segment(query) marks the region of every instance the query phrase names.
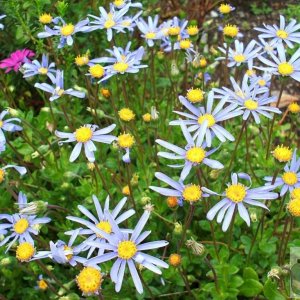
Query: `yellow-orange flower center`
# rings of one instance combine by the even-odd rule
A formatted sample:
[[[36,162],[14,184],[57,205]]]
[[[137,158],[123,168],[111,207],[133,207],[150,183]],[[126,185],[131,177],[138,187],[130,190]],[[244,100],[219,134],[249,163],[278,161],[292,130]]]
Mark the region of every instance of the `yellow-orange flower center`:
[[[236,62],[240,63],[245,61],[245,56],[242,54],[235,54],[237,55],[233,55],[235,56],[233,57]]]
[[[39,289],[44,290],[46,290],[48,287],[48,285],[46,281],[42,279],[38,281],[38,285]]]
[[[110,18],[106,21],[105,20],[104,26],[106,29],[110,29],[111,28],[116,24],[114,20]]]
[[[198,163],[198,164],[202,162],[205,157],[206,153],[206,152],[203,148],[199,147],[191,147],[186,153],[186,159],[193,163]]]
[[[294,72],[294,68],[291,64],[287,62],[283,62],[278,65],[278,71],[282,76],[286,76],[290,75]]]
[[[39,19],[40,23],[44,24],[48,24],[52,22],[52,16],[49,14],[45,13],[43,14],[39,17]]]
[[[168,30],[168,34],[171,36],[175,36],[179,35],[180,31],[180,27],[176,26],[178,27],[170,27]]]
[[[285,172],[282,177],[283,180],[285,184],[292,186],[296,184],[298,180],[297,175],[295,172],[292,172],[288,171],[290,172]]]
[[[242,202],[244,199],[246,195],[246,189],[244,185],[237,183],[239,184],[233,184],[228,187],[225,192],[226,192],[226,197],[230,199],[232,201],[236,203]]]
[[[48,73],[48,69],[43,67],[42,67],[38,69],[39,74],[44,75],[46,75]]]
[[[221,4],[218,9],[219,9],[219,12],[223,14],[227,14],[231,12],[231,8],[229,4]]]
[[[251,99],[249,99],[244,102],[244,106],[249,110],[256,110],[258,106],[258,102]]]
[[[119,258],[127,260],[130,259],[136,254],[137,250],[136,244],[132,241],[121,241],[118,245],[118,256]]]
[[[292,156],[292,150],[287,147],[286,147],[282,145],[278,145],[274,150],[272,153],[275,159],[276,159],[281,162],[287,162],[291,160]]]
[[[65,256],[67,257],[68,261],[72,259],[73,255],[73,249],[70,247],[66,245],[64,247],[64,251],[66,251],[71,252]]]
[[[105,74],[105,70],[104,70],[103,66],[99,65],[100,64],[96,64],[92,66],[89,69],[89,73],[90,73],[92,77],[97,78],[101,78]]]
[[[292,216],[296,217],[300,217],[300,198],[296,198],[291,200],[290,201],[287,206],[288,209]]]
[[[148,39],[154,39],[156,36],[157,35],[153,32],[149,32],[145,34],[145,38]]]
[[[76,281],[79,288],[83,293],[87,295],[96,294],[100,288],[102,280],[102,276],[100,272],[100,271],[95,268],[91,267],[86,267],[80,272],[76,278]]]
[[[193,103],[201,102],[203,99],[204,94],[202,90],[198,88],[194,89],[189,89],[186,96],[189,101]]]
[[[35,252],[35,248],[34,247],[31,243],[27,242],[23,242],[17,247],[16,252],[16,257],[19,261],[24,262],[28,262],[33,256]]]
[[[118,62],[114,64],[113,67],[113,68],[116,72],[123,73],[128,69],[129,65],[127,63],[123,62]]]
[[[130,134],[125,133],[118,136],[118,143],[121,148],[131,148],[134,144],[135,140],[134,142],[134,137]]]
[[[199,31],[198,27],[196,25],[192,25],[187,28],[187,33],[191,36],[197,35]]]
[[[291,193],[291,198],[293,199],[297,199],[295,198],[300,199],[300,188],[295,188]]]
[[[187,185],[184,189],[182,193],[182,196],[185,201],[191,202],[195,202],[199,200],[200,200],[201,196],[202,196],[202,192],[200,186],[192,184],[191,185]]]
[[[170,255],[169,260],[170,265],[174,266],[175,267],[179,266],[181,263],[181,255],[177,254],[178,253],[174,253]]]
[[[288,37],[288,33],[284,30],[277,30],[276,35],[280,38],[284,39]]]
[[[208,125],[206,126],[211,127],[216,123],[214,116],[213,118],[213,115],[209,114],[205,114],[203,115],[198,118],[198,122],[200,125],[205,121],[209,122],[208,123]]]
[[[231,25],[230,24],[226,25],[223,29],[223,34],[226,36],[232,37],[232,38],[236,37],[239,32],[239,30],[237,26],[235,25]]]
[[[88,64],[89,60],[89,59],[88,55],[84,54],[86,55],[78,55],[75,59],[75,64],[78,66],[83,66]]]
[[[184,49],[188,49],[190,48],[192,44],[190,40],[188,39],[183,39],[185,40],[181,40],[179,44],[180,44],[180,48],[186,50]]]
[[[23,218],[20,218],[14,225],[14,231],[19,234],[23,234],[28,228],[29,227],[29,223],[27,219]]]
[[[69,23],[70,24],[67,24],[63,26],[62,26],[60,30],[62,35],[64,36],[68,36],[74,33],[75,27],[73,24]]]
[[[111,234],[112,230],[112,227],[108,221],[100,221],[96,226],[96,227],[105,232],[109,234]],[[98,236],[96,237],[103,238],[102,235],[98,234],[95,234]]]
[[[300,105],[298,103],[294,102],[290,104],[289,103],[288,110],[292,113],[299,113],[300,111]]]
[[[75,137],[77,141],[78,142],[83,143],[87,142],[92,139],[93,133],[93,132],[91,128],[85,127],[84,126],[77,129],[76,129],[75,133]]]
[[[4,180],[5,176],[5,171],[2,169],[0,169],[0,182],[1,184]]]
[[[134,119],[135,117],[135,115],[131,109],[127,108],[122,108],[118,113],[121,120],[128,122]]]

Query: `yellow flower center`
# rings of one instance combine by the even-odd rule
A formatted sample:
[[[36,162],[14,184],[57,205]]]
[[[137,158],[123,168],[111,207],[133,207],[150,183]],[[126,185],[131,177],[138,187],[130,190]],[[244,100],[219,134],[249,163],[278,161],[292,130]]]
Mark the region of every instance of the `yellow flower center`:
[[[196,25],[192,26],[194,25],[190,26],[187,28],[187,33],[191,36],[197,35],[199,31],[198,27]]]
[[[73,255],[73,249],[72,248],[67,246],[66,244],[64,247],[64,251],[68,251],[72,253],[66,255],[66,256],[68,260],[68,261],[72,259]]]
[[[231,25],[230,24],[226,25],[223,29],[223,34],[226,36],[232,37],[232,38],[236,37],[239,31],[238,27],[235,25]]]
[[[130,194],[130,189],[128,185],[127,185],[123,187],[122,190],[122,194],[126,195],[127,196],[131,195]]]
[[[282,177],[283,180],[285,184],[292,186],[297,183],[298,180],[297,175],[295,172],[285,172]]]
[[[168,30],[168,34],[171,36],[175,36],[179,35],[180,31],[180,27],[176,26],[178,27],[170,27]]]
[[[203,68],[207,66],[207,60],[203,57],[202,57],[199,62],[201,68],[202,67]]]
[[[114,64],[113,67],[113,68],[116,72],[123,73],[128,69],[129,65],[127,63],[123,62],[118,62]]]
[[[288,106],[288,110],[292,113],[299,113],[300,111],[300,106],[295,102],[293,103],[292,103]]]
[[[244,199],[246,195],[246,189],[244,185],[237,183],[239,184],[233,184],[229,186],[226,190],[226,197],[230,199],[232,201],[236,203],[242,202]]]
[[[202,192],[200,186],[192,184],[185,187],[182,193],[182,196],[185,201],[191,202],[195,202],[199,200],[200,200],[201,196],[202,196]]]
[[[48,287],[48,285],[45,280],[42,279],[38,281],[38,287],[42,290],[46,290]]]
[[[105,20],[104,26],[106,29],[110,29],[111,28],[116,24],[114,20],[110,18],[106,21]]]
[[[146,122],[150,122],[151,120],[151,114],[149,113],[147,113],[142,116],[145,123]]]
[[[63,26],[62,26],[60,30],[62,35],[64,36],[68,36],[72,34],[73,33],[75,29],[74,25],[70,23],[71,24],[67,24]]]
[[[127,134],[125,133],[118,136],[118,143],[121,148],[131,148],[135,142],[134,139],[134,138],[131,134]]]
[[[92,77],[97,78],[101,78],[105,74],[105,70],[104,69],[101,65],[97,64],[94,65],[89,68],[89,73],[90,73]]]
[[[127,121],[129,121],[133,120],[135,117],[135,115],[131,109],[127,108],[122,108],[124,109],[121,109],[118,113],[121,120],[129,122]]]
[[[249,99],[244,102],[244,106],[249,110],[256,110],[258,106],[258,105],[257,101],[251,100],[253,99]]]
[[[295,198],[300,199],[300,188],[295,188],[291,193],[291,198],[293,199],[297,199]]]
[[[258,79],[258,85],[261,86],[265,86],[266,85],[266,81],[264,79],[260,79],[259,81]]]
[[[290,200],[290,201],[287,206],[288,209],[291,215],[295,217],[300,217],[300,199],[298,198],[294,199]]]
[[[170,255],[169,260],[170,265],[174,266],[175,267],[179,266],[181,263],[181,255],[177,254],[178,253],[174,253]]]
[[[88,141],[92,138],[93,134],[93,130],[87,127],[81,127],[75,131],[75,137],[78,142],[83,143],[84,143]]]
[[[186,96],[189,101],[194,103],[201,102],[203,99],[204,94],[202,90],[197,88],[198,89],[189,89]]]
[[[145,38],[148,39],[154,39],[156,36],[157,35],[153,32],[149,32],[145,34]]]
[[[219,12],[223,14],[227,14],[231,12],[231,8],[229,4],[221,4],[219,7]]]
[[[113,2],[116,7],[119,7],[123,5],[124,4],[124,0],[116,0]]]
[[[27,219],[23,218],[19,219],[14,225],[14,231],[19,234],[21,234],[25,232],[28,228],[29,227],[29,223]]]
[[[102,280],[102,276],[100,272],[100,271],[95,268],[91,267],[86,267],[80,272],[76,278],[77,284],[79,288],[84,294],[88,295],[92,294],[96,294],[100,288]]]
[[[191,46],[191,41],[187,39],[183,40],[181,40],[180,43],[180,48],[183,49],[189,49]]]
[[[52,22],[52,16],[49,14],[45,13],[43,14],[39,17],[39,19],[40,23],[44,24],[48,24]]]
[[[246,74],[250,77],[254,75],[255,74],[255,70],[249,69],[246,71]]]
[[[56,94],[59,96],[63,95],[64,91],[65,90],[58,87],[55,89]]]
[[[38,69],[39,74],[46,75],[48,71],[48,69],[43,67],[42,67]]]
[[[209,114],[205,114],[201,116],[198,119],[198,123],[201,125],[204,121],[208,121],[208,127],[212,127],[216,122],[215,121],[215,117],[214,119],[213,115]]]
[[[137,248],[135,243],[131,241],[123,241],[118,244],[118,256],[119,258],[127,260],[132,258],[136,253],[137,252]]]
[[[273,154],[274,158],[281,162],[287,162],[291,160],[292,156],[292,150],[288,148],[290,147],[286,147],[282,145],[276,147],[272,154]]]
[[[233,55],[235,56],[233,57],[236,62],[240,63],[245,61],[245,56],[242,54],[235,54],[237,55]]]
[[[0,120],[0,128],[2,128],[3,124],[3,122],[4,121]]]
[[[187,160],[188,160],[193,163],[201,163],[205,157],[206,153],[204,149],[200,147],[192,147],[186,152],[186,156]]]
[[[0,169],[0,182],[1,184],[4,180],[5,176],[5,171],[2,169]]]
[[[277,30],[276,35],[280,38],[284,39],[288,37],[288,33],[284,30]]]
[[[81,55],[83,56],[78,55],[75,59],[75,64],[78,66],[83,66],[88,64],[89,60],[88,55]]]
[[[27,262],[32,258],[35,252],[35,248],[34,247],[31,243],[27,242],[23,242],[17,247],[16,252],[16,257],[19,261],[24,262],[24,261]]]
[[[170,197],[167,197],[167,201],[166,199],[168,207],[173,208],[177,206],[178,205],[178,201],[177,197],[172,196],[168,196]]]
[[[100,221],[96,226],[96,227],[105,232],[109,234],[111,234],[112,230],[112,227],[108,221]],[[103,236],[99,234],[95,234],[98,236],[96,237],[103,238]]]
[[[285,62],[278,64],[278,72],[283,76],[287,76],[293,73],[294,71],[294,67],[289,63]]]

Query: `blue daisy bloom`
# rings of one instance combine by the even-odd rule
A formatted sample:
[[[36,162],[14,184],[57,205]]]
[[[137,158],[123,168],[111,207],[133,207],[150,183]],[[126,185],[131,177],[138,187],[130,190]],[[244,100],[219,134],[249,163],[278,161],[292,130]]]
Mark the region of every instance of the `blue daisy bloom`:
[[[95,195],[92,196],[95,209],[96,207],[97,216],[94,215],[82,205],[78,206],[79,211],[83,213],[89,220],[72,216],[68,216],[67,219],[83,225],[89,228],[80,230],[80,235],[88,235],[88,238],[82,243],[87,245],[87,249],[90,248],[87,257],[88,258],[90,257],[96,248],[95,246],[90,246],[89,242],[106,243],[106,239],[93,230],[95,226],[100,229],[104,231],[108,234],[113,234],[113,230],[112,226],[108,220],[108,216],[103,211],[109,211],[109,203],[110,201],[109,196],[107,196],[103,209],[102,209],[99,201]],[[123,197],[119,202],[115,208],[110,212],[111,216],[118,225],[122,222],[126,220],[136,212],[132,209],[126,211],[121,214],[120,213],[124,206],[127,202],[127,198]],[[104,248],[99,248],[98,257],[104,253]],[[72,234],[73,230],[65,233],[68,234]]]
[[[216,195],[220,196],[225,197],[209,210],[207,214],[207,219],[211,221],[217,216],[217,222],[222,223],[222,229],[225,233],[229,227],[232,221],[235,211],[237,210],[242,219],[245,221],[248,226],[250,226],[250,218],[249,213],[245,205],[246,204],[264,208],[264,209],[268,210],[267,206],[261,202],[256,200],[272,200],[278,198],[278,194],[273,192],[272,192],[276,186],[272,185],[266,186],[250,189],[250,187],[244,185],[238,182],[238,179],[243,179],[251,182],[251,179],[249,175],[245,173],[233,173],[231,176],[231,183],[228,183],[225,192],[219,194],[204,187],[201,189],[208,194],[212,195]]]
[[[111,3],[118,9],[121,9],[126,6],[132,7],[135,8],[142,8],[142,3],[138,2],[131,3],[133,2],[130,0],[115,0]]]
[[[253,28],[263,34],[259,34],[259,38],[266,39],[272,39],[271,41],[275,44],[282,43],[286,43],[286,44],[289,48],[293,48],[294,47],[293,43],[299,44],[300,42],[300,35],[299,28],[300,30],[300,25],[295,19],[291,19],[291,20],[286,26],[286,22],[284,16],[280,15],[280,22],[279,26],[277,25],[272,25],[274,26],[264,24],[264,28],[258,27]]]
[[[64,78],[63,71],[57,69],[56,74],[55,81],[53,82],[54,86],[51,85],[46,83],[37,83],[33,86],[40,89],[53,95],[49,98],[51,102],[60,98],[61,96],[66,95],[70,95],[78,98],[82,98],[86,97],[84,92],[77,91],[71,88],[70,88],[66,90],[64,88]]]
[[[53,83],[55,82],[55,76],[52,74],[56,72],[55,68],[54,70],[55,64],[53,62],[49,64],[49,58],[47,54],[43,54],[42,57],[42,63],[37,60],[33,60],[32,62],[28,62],[24,64],[23,65],[24,73],[23,77],[25,78],[34,76],[35,75],[46,75],[50,78]]]
[[[5,214],[0,214],[0,220],[5,220],[8,222],[0,224],[0,229],[3,230],[9,231],[10,235],[6,236],[2,242],[0,243],[0,247],[8,243],[9,241],[6,251],[6,253],[17,240],[19,243],[28,242],[34,245],[34,241],[30,234],[38,235],[38,230],[34,227],[41,224],[50,223],[51,219],[47,217],[37,218],[37,215],[30,215],[30,216],[18,213],[13,215]],[[21,191],[18,196],[18,200],[17,204],[20,210],[27,205],[27,198]]]
[[[11,168],[15,169],[21,176],[25,174],[26,174],[27,171],[25,167],[13,165],[7,165],[1,168],[0,169],[0,183],[3,182],[4,178],[5,178],[6,172],[5,170]]]
[[[186,140],[187,144],[184,148],[179,147],[168,142],[158,139],[155,141],[160,145],[173,152],[174,153],[166,152],[158,152],[157,154],[158,156],[173,160],[185,160],[184,166],[180,164],[172,165],[167,165],[174,168],[182,168],[180,179],[183,181],[187,177],[191,170],[193,166],[198,166],[202,164],[206,165],[214,169],[221,169],[225,166],[218,161],[207,158],[218,149],[213,149],[209,151],[205,151],[206,147],[206,143],[202,140],[198,138],[196,143],[187,129],[186,125],[182,122],[181,128]]]
[[[13,123],[12,123],[13,121],[21,123],[20,122],[22,121],[18,118],[12,118],[4,120],[3,119],[9,112],[8,108],[0,113],[0,142],[2,145],[2,150],[6,141],[6,139],[4,133],[4,131],[10,132],[14,132],[23,130],[24,129],[20,126]]]
[[[285,195],[288,191],[291,192],[296,188],[300,188],[300,158],[297,158],[297,151],[295,148],[292,158],[292,160],[285,165],[284,169],[284,173],[280,176],[276,178],[273,185],[276,187],[281,187],[280,195],[281,197]],[[273,177],[269,176],[268,176],[263,179],[267,182],[266,185],[270,185],[272,183]]]
[[[67,133],[56,130],[55,133],[57,137],[66,140],[59,141],[59,145],[62,145],[64,143],[77,142],[77,143],[72,152],[70,158],[70,162],[74,162],[78,157],[83,147],[84,147],[85,154],[87,158],[90,162],[94,162],[95,160],[94,152],[97,150],[95,144],[92,142],[99,142],[107,144],[111,144],[117,137],[108,134],[116,127],[115,123],[109,126],[101,129],[96,125],[87,124],[77,129],[72,133]]]
[[[169,244],[166,240],[148,242],[144,243],[143,242],[149,235],[151,231],[142,232],[143,229],[150,216],[149,212],[145,211],[131,234],[122,232],[108,211],[103,211],[108,215],[108,220],[112,226],[114,234],[110,235],[99,229],[95,228],[109,243],[92,243],[92,244],[109,252],[91,259],[86,262],[89,266],[99,264],[117,258],[110,271],[110,276],[115,285],[116,292],[119,292],[122,286],[126,266],[127,264],[135,286],[139,293],[143,293],[143,288],[142,283],[137,271],[135,263],[139,264],[157,274],[162,274],[161,270],[157,267],[168,268],[168,264],[161,260],[155,257],[145,253],[142,251],[164,247]]]

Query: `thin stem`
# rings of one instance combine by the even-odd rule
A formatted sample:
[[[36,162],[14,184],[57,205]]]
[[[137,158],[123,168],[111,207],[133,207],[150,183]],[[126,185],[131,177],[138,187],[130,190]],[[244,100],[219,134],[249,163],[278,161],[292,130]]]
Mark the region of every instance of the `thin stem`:
[[[181,239],[179,242],[178,247],[178,251],[176,252],[179,252],[182,245],[186,237],[186,235],[187,231],[190,226],[193,216],[195,210],[195,206],[192,204],[190,204],[189,209],[189,211],[185,221],[184,227]]]
[[[151,299],[155,299],[153,294],[150,288],[143,278],[143,277],[139,269],[137,267],[137,271],[142,282],[149,294],[151,298]]]
[[[191,290],[189,284],[188,280],[185,275],[181,269],[182,268],[178,268],[178,271],[184,282],[186,288],[190,296],[194,299],[196,299]]]
[[[209,266],[212,271],[214,279],[216,289],[219,294],[220,292],[218,281],[218,278],[215,270],[209,259],[206,257],[205,256],[204,260],[208,266]]]

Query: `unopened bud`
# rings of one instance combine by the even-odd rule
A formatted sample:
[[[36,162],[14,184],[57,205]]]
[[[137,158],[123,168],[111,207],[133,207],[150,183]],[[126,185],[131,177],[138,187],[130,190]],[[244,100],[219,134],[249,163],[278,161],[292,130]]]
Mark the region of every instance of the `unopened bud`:
[[[130,181],[131,185],[133,186],[137,186],[138,185],[139,175],[136,173],[134,173],[131,180]]]
[[[176,253],[174,253],[170,255],[169,260],[170,265],[175,266],[173,267],[178,267],[181,263],[181,255]]]
[[[268,278],[273,278],[280,279],[281,271],[282,271],[280,267],[279,266],[272,268],[268,273],[268,275],[267,273]]]
[[[218,169],[214,169],[210,171],[209,176],[211,179],[217,179],[222,171],[223,170]]]
[[[182,233],[183,228],[182,224],[181,224],[177,222],[174,224],[174,234],[179,235]]]
[[[32,215],[41,214],[45,213],[47,210],[48,202],[46,202],[39,200],[41,201],[36,201],[30,202],[26,204],[23,204],[21,209],[19,210],[20,214]]]
[[[145,205],[146,204],[150,202],[151,202],[151,198],[146,196],[145,196],[141,198],[141,203]]]
[[[87,166],[89,170],[93,171],[95,168],[95,164],[91,162],[87,163]]]
[[[154,205],[150,203],[146,204],[143,208],[144,210],[150,212],[154,211]]]
[[[196,241],[192,238],[189,240],[187,240],[186,245],[186,246],[192,250],[193,254],[200,256],[202,256],[205,252],[205,246],[202,244]]]

